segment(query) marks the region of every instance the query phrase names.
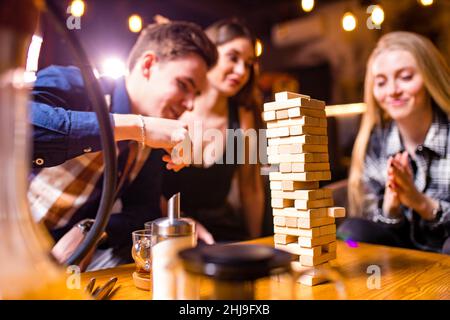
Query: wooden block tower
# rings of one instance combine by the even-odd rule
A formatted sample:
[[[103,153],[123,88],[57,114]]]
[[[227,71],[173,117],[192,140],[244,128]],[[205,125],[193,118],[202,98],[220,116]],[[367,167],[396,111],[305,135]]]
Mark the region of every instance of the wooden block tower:
[[[303,284],[311,286],[327,281],[320,277],[316,268],[336,258],[336,229],[335,218],[345,216],[345,209],[340,207],[333,207],[332,190],[324,188],[319,188],[319,181],[331,180],[328,150],[327,123],[325,111],[325,102],[313,99],[308,96],[287,92],[280,92],[275,94],[275,101],[264,104],[263,118],[267,123],[267,130],[268,146],[267,150],[269,163],[278,165],[280,169],[276,172],[270,172],[271,205],[273,209],[274,235],[275,248],[287,250],[297,258],[292,262],[294,269],[305,271],[305,274],[298,280]]]

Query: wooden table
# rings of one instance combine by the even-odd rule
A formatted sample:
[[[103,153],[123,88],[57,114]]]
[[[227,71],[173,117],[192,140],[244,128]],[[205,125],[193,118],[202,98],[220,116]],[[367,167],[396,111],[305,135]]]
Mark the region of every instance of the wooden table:
[[[331,282],[311,287],[297,284],[296,292],[299,299],[362,299],[366,300],[377,299],[450,299],[450,256],[413,250],[360,243],[355,247],[351,247],[342,241],[338,241],[337,258],[331,264],[339,271],[345,290],[345,296],[338,295],[335,283]],[[117,285],[121,285],[112,299],[137,300],[146,300],[151,299],[151,293],[136,288],[133,283],[132,274],[134,270],[134,263],[115,268],[83,273],[81,278],[82,286],[86,285],[90,278],[95,277],[98,284],[102,284],[112,277],[118,277]],[[373,288],[371,280],[374,273],[369,266],[378,266],[381,273],[380,289]],[[273,245],[273,237],[268,237],[255,240],[249,243]],[[259,288],[258,297],[267,298],[264,288]]]

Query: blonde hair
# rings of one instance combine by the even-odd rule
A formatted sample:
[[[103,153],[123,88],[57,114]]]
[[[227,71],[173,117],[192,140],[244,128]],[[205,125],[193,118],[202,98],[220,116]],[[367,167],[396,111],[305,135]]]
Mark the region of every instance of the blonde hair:
[[[351,166],[349,177],[348,193],[349,201],[349,210],[351,216],[361,215],[364,196],[363,184],[362,179],[364,168],[364,162],[368,144],[373,128],[377,125],[382,125],[385,121],[389,121],[389,116],[380,107],[376,101],[373,94],[374,77],[372,73],[372,64],[374,60],[380,53],[395,50],[403,50],[412,54],[416,61],[424,82],[424,85],[434,104],[448,115],[450,115],[450,77],[448,65],[442,56],[430,40],[417,34],[409,32],[393,32],[387,34],[380,38],[368,61],[367,65],[364,90],[364,99],[367,108],[365,113],[362,118],[361,125],[353,148]]]

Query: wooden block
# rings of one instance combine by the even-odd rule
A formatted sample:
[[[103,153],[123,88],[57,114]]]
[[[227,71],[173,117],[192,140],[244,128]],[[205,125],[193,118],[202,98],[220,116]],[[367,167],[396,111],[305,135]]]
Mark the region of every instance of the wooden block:
[[[331,198],[333,194],[333,190],[329,188],[322,188],[323,196],[325,198]]]
[[[306,182],[287,180],[283,180],[285,181],[281,181],[282,189],[284,191],[303,190],[315,189],[319,188],[319,183],[315,181],[313,182]]]
[[[289,114],[287,109],[285,110],[280,110],[276,111],[276,119],[278,120],[287,119],[289,118]],[[320,126],[320,121],[319,124]]]
[[[321,226],[320,229],[320,236],[322,236],[330,234],[336,234],[336,226],[335,224],[331,224],[329,225]]]
[[[263,112],[263,120],[266,121],[272,121],[276,119],[276,112],[274,111],[267,111]]]
[[[280,234],[274,234],[274,242],[277,244],[283,244],[294,243],[298,241],[298,237],[290,235]]]
[[[318,110],[310,109],[302,107],[296,107],[288,109],[287,108],[289,118],[294,118],[304,116],[309,116],[319,118],[326,118],[325,110]]]
[[[304,255],[300,256],[300,263],[304,266],[314,266],[327,262],[331,260],[336,259],[336,252],[328,252],[318,256],[308,256]]]
[[[328,207],[333,205],[333,199],[331,198],[325,198],[327,199],[312,200],[308,200],[298,199],[293,201],[295,201],[294,206],[296,209],[303,210],[309,209],[318,208]]]
[[[328,137],[326,136],[308,135],[299,135],[295,136],[283,137],[269,138],[268,140],[268,144],[269,146],[276,145],[280,145],[296,143],[307,144],[328,145]]]
[[[293,270],[300,273],[309,275],[314,276],[323,276],[324,271],[321,270],[324,268],[329,268],[331,263],[327,262],[317,265],[313,267],[309,266],[304,266],[299,262],[301,261],[291,261],[291,266]]]
[[[298,210],[294,208],[288,207],[290,208],[277,209],[273,209],[273,215],[276,216],[294,217],[298,218],[309,219],[328,218],[330,218],[326,216],[326,208],[322,208],[305,210]]]
[[[274,198],[283,198],[297,200],[295,199],[311,200],[315,200],[324,198],[323,195],[322,189],[316,189],[312,190],[303,190],[287,191],[283,191],[273,190],[271,193],[271,197]]]
[[[278,191],[276,190],[281,191],[282,189],[282,182],[280,181],[271,181],[270,184],[270,189],[273,190]]]
[[[279,153],[305,153],[309,152],[316,153],[327,153],[328,151],[328,145],[316,145],[310,144],[292,143],[294,144],[286,145],[280,145],[278,149]]]
[[[279,208],[292,207],[294,203],[295,200],[287,199],[278,199],[274,198],[276,199],[271,199],[271,202],[272,208]]]
[[[279,226],[283,227],[286,226],[286,218],[281,216],[274,216],[273,221],[273,222],[275,226]]]
[[[291,125],[293,126],[289,126],[289,135],[293,136],[300,135],[306,135],[304,134],[323,136],[327,136],[327,129],[323,127],[314,126],[296,125]]]
[[[328,213],[327,211],[328,216],[332,217],[337,218],[345,217],[346,213],[346,212],[345,208],[341,207],[332,207],[328,208]]]
[[[284,163],[280,163],[279,168],[280,172],[284,173],[288,173],[291,172],[292,168],[291,170],[291,163],[287,162],[282,162]]]
[[[304,285],[309,286],[314,286],[320,284],[325,283],[329,281],[328,279],[320,276],[317,276],[305,274],[303,275],[301,275],[297,281]]]
[[[269,155],[269,157],[273,156],[272,160],[276,160],[277,162],[276,163],[286,162],[297,163],[321,163],[328,162],[329,158],[328,153],[304,153],[302,154],[277,154]]]
[[[300,228],[309,228],[323,226],[333,224],[335,223],[335,219],[330,217],[324,217],[320,218],[315,218],[311,219],[305,218],[298,218],[297,222],[297,226]]]
[[[290,135],[290,131],[289,127],[273,127],[275,128],[270,128],[266,129],[266,136],[267,138],[278,137],[286,137]]]
[[[268,159],[268,163],[273,164],[279,164],[280,162],[280,155],[276,154],[271,154],[273,155],[268,155],[267,158]]]
[[[323,118],[319,120],[319,127],[323,127],[326,128],[327,126],[327,119],[325,118]]]
[[[298,243],[290,243],[285,245],[283,244],[275,244],[275,248],[281,249],[286,251],[292,254],[297,255],[318,256],[322,255],[321,254],[321,246],[319,246],[312,248],[303,248],[298,245]]]
[[[284,101],[290,99],[299,98],[310,99],[310,96],[305,95],[291,92],[285,91],[281,92],[279,92],[275,93],[275,101]]]
[[[297,218],[295,217],[285,217],[285,226],[288,227],[292,227],[296,228],[298,227],[297,224]]]
[[[299,236],[298,242],[300,246],[305,247],[311,247],[315,246],[322,245],[335,241],[336,241],[336,235],[334,234],[329,234],[331,235],[320,236],[315,238]]]
[[[267,121],[266,124],[268,129],[279,127],[288,127],[298,125],[311,127],[326,128],[326,119],[323,119],[314,117],[306,116],[301,116],[303,117],[298,117],[294,119],[286,118],[288,119],[278,119],[274,121]],[[319,120],[325,120],[325,125],[324,127],[324,122]]]
[[[322,253],[322,247],[320,246],[318,246],[310,248],[301,247],[297,244],[299,243],[292,243],[289,245],[294,246],[294,245],[297,246],[300,248],[298,251],[300,255],[313,256],[320,256]]]
[[[320,109],[320,110],[325,109],[325,103],[321,101],[314,99],[310,99],[303,97],[296,97],[290,99],[275,101],[264,103],[264,111],[268,111],[286,109],[296,107],[300,107],[300,106],[309,108]]]
[[[289,172],[298,172],[317,171],[328,171],[330,170],[330,166],[328,162],[323,162],[325,163],[291,163],[290,167],[291,171]]]
[[[307,229],[291,228],[286,227],[274,226],[274,233],[277,234],[283,234],[301,237],[304,238],[310,238],[319,237],[319,232],[320,232],[318,228]],[[302,246],[299,241],[299,244],[303,247],[309,247],[307,246]]]
[[[279,146],[268,146],[267,149],[267,155],[278,155],[279,153]]]
[[[325,252],[336,252],[337,248],[337,243],[338,242],[335,241],[331,242],[327,244],[322,245],[321,248],[322,246],[322,251]]]
[[[292,173],[270,172],[269,175],[269,180],[272,181],[283,180],[298,181],[302,181],[306,182],[313,181],[330,180],[331,178],[331,174],[328,170],[328,172],[316,171],[312,171],[314,172],[304,172]],[[329,205],[323,205],[326,206],[332,206],[333,204]]]

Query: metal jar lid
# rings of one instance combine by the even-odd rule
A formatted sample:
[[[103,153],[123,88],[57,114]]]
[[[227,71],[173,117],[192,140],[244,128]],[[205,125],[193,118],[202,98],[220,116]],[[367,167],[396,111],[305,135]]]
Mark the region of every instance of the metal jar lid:
[[[187,219],[180,218],[180,193],[177,193],[170,198],[168,202],[168,218],[160,218],[153,221],[151,225],[152,234],[154,235],[171,237],[169,236],[185,236],[194,234],[195,230],[195,224]]]
[[[222,245],[218,244],[214,245],[185,249],[179,253],[184,269],[190,273],[207,276],[218,280],[237,281],[251,281],[268,276],[290,272],[292,256],[290,253],[267,246],[250,244],[246,245],[241,244],[229,245]]]

